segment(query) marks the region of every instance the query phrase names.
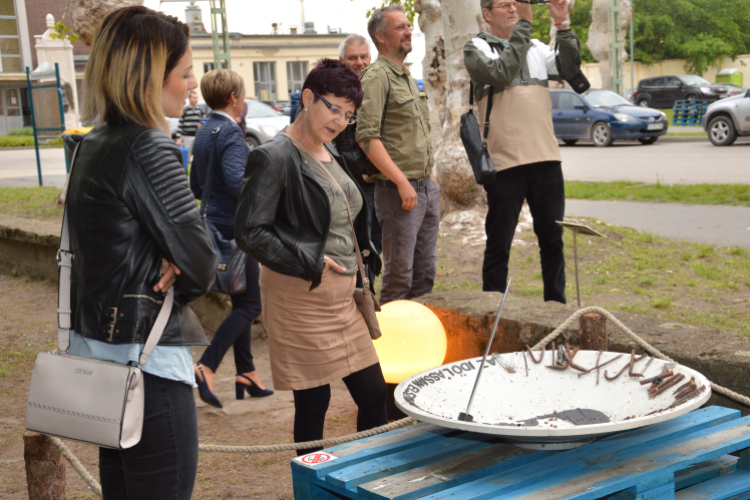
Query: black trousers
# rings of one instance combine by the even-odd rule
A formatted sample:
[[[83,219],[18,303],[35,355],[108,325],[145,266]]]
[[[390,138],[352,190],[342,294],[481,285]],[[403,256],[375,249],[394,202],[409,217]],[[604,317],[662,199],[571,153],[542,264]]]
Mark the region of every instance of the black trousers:
[[[199,362],[203,365],[216,372],[224,356],[230,347],[233,347],[234,356],[237,373],[246,373],[255,371],[251,349],[251,329],[253,321],[258,317],[262,310],[259,283],[259,264],[247,255],[246,273],[247,288],[245,292],[230,297],[232,305],[232,311],[222,323],[215,333],[210,345],[204,352]],[[234,227],[215,224],[215,226],[224,237],[230,239],[234,239]]]
[[[145,394],[144,422],[141,441],[133,447],[125,450],[99,448],[99,471],[104,500],[189,500],[192,494],[198,463],[198,435],[197,412],[192,388],[183,382],[167,380],[144,372]]]
[[[381,367],[379,363],[342,378],[358,408],[357,425],[357,432],[371,429],[388,423],[388,419],[386,406],[387,386],[382,373]],[[293,391],[295,407],[294,432],[294,442],[304,442],[323,439],[324,424],[331,394],[330,385],[326,384],[315,388]],[[296,451],[298,456],[304,455],[322,449],[316,448]]]
[[[565,264],[562,238],[564,229],[555,221],[562,221],[565,213],[565,197],[563,176],[560,162],[540,162],[498,171],[495,183],[491,186],[485,186],[488,202],[488,210],[485,226],[487,239],[482,270],[483,290],[505,292],[511,246],[524,200],[528,202],[533,221],[533,228],[539,243],[544,290],[544,300],[566,303],[565,290]]]

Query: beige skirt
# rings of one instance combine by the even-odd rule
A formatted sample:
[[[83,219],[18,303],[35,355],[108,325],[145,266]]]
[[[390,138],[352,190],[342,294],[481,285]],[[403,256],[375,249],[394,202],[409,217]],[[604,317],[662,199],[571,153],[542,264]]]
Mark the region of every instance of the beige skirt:
[[[324,385],[375,364],[379,361],[365,322],[354,301],[353,294],[356,283],[356,276],[343,276],[326,268],[320,286],[310,291],[310,281],[281,274],[263,266],[260,273],[260,283],[264,325],[268,333],[273,384],[275,390],[302,390]]]

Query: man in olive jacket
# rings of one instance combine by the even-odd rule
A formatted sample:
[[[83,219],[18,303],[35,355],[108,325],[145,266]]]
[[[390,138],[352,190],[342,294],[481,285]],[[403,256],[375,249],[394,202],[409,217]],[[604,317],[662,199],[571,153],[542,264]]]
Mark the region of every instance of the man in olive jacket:
[[[571,31],[566,0],[551,0],[548,6],[553,22],[557,28],[558,55],[537,39],[532,39],[532,5],[511,0],[481,0],[482,13],[492,33],[480,33],[464,46],[465,64],[474,86],[479,119],[484,121],[490,94],[492,98],[487,147],[498,173],[494,185],[485,187],[488,198],[488,212],[485,224],[487,240],[482,271],[484,291],[505,291],[511,245],[523,202],[527,201],[534,221],[533,226],[539,242],[544,288],[544,300],[565,303],[565,267],[562,236],[564,230],[555,222],[564,218],[565,196],[560,154],[553,127],[548,79],[559,79],[556,57],[563,73],[577,64],[579,45],[575,34]]]

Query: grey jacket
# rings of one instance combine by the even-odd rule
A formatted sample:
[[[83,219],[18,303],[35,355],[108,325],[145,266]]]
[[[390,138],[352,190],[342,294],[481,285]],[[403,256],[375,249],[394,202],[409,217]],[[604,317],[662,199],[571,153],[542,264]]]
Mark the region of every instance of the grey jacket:
[[[474,84],[477,103],[487,94],[488,86],[493,86],[496,93],[518,85],[535,85],[548,86],[548,80],[560,80],[555,61],[555,54],[549,47],[538,40],[531,39],[532,23],[520,19],[512,29],[509,40],[504,40],[487,33],[480,33],[464,46],[464,58],[467,70]],[[571,29],[557,32],[557,41],[559,45],[558,58],[563,72],[577,64],[579,53],[579,41]]]

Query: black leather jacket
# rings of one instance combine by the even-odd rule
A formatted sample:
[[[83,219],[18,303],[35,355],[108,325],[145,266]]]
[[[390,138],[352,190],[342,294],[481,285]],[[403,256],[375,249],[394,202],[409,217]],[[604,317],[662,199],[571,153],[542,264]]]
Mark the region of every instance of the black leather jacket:
[[[374,182],[366,182],[363,177],[369,177],[380,172],[367,157],[358,144],[356,140],[356,123],[346,127],[333,141],[338,152],[344,159],[353,176],[359,185],[366,191],[374,192]]]
[[[278,134],[274,139],[252,150],[249,156],[235,221],[235,236],[238,246],[262,264],[279,273],[311,281],[311,290],[320,285],[324,264],[324,248],[330,225],[330,202],[315,174],[289,138]],[[354,220],[355,231],[364,262],[378,274],[381,266],[380,258],[374,251],[368,237],[369,212],[366,208],[367,201],[358,183],[357,185],[365,205]],[[354,179],[343,158],[326,145],[329,152],[339,163],[349,176]]]
[[[217,259],[199,218],[196,202],[190,191],[178,148],[167,134],[153,128],[132,124],[113,125],[105,124],[88,133],[81,144],[68,184],[67,203],[71,249],[73,254],[71,307],[75,332],[85,337],[115,344],[144,343],[160,309],[163,295],[151,289],[159,280],[163,258],[175,264],[181,271],[175,282],[175,301],[170,318],[158,345],[204,345],[208,343],[204,331],[194,314],[185,304],[202,296],[209,290],[215,277]]]

